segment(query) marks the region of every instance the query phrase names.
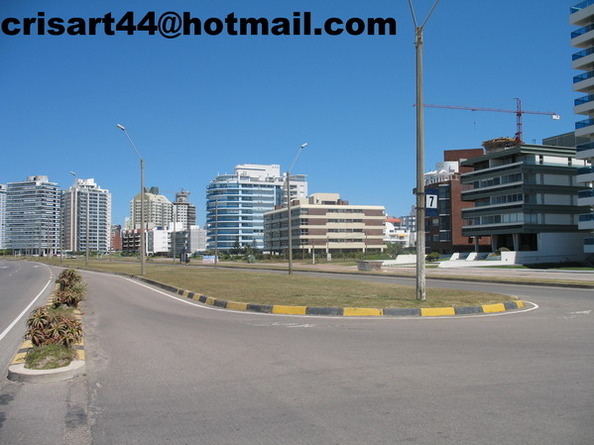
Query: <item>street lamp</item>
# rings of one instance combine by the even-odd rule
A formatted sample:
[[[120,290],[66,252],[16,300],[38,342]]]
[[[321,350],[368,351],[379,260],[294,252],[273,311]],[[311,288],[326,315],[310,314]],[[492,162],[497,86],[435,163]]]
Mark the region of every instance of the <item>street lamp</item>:
[[[218,198],[219,198],[218,194],[215,198],[215,250],[214,267],[217,268],[218,262]]]
[[[287,202],[288,228],[288,247],[289,253],[288,274],[292,274],[292,232],[291,209],[291,203],[290,180],[290,173],[303,149],[309,144],[304,142],[300,147],[286,175]]]
[[[145,204],[144,169],[144,161],[135,145],[124,126],[120,124],[116,124],[116,127],[123,131],[127,137],[137,156],[140,162],[140,184],[141,206],[141,223],[140,246],[141,253],[140,258],[141,266],[141,270],[140,274],[143,275],[145,274],[145,213],[144,208]]]
[[[90,197],[88,186],[87,183],[86,194],[86,238],[85,245],[86,243],[85,255],[85,267],[88,267],[89,259],[89,230],[90,226],[89,221],[89,215],[90,207],[89,203]],[[77,220],[76,229],[76,235],[77,245],[79,238],[78,222]],[[77,175],[75,171],[70,171],[70,174],[77,180]],[[78,206],[78,199],[77,202],[77,208]]]
[[[422,60],[423,34],[424,28],[440,0],[435,1],[423,24],[419,27],[416,17],[412,0],[408,0],[415,29],[416,67],[416,118],[417,122],[416,131],[417,142],[416,199],[417,252],[416,257],[416,299],[422,301],[426,300],[425,241],[425,204],[424,169],[424,139],[423,68]]]

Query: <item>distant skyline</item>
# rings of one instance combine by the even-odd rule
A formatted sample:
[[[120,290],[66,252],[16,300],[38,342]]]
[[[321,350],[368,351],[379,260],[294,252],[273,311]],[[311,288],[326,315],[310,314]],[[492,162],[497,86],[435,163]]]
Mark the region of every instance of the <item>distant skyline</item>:
[[[157,35],[34,36],[0,34],[3,65],[0,75],[0,149],[0,183],[17,182],[34,175],[45,175],[65,189],[73,183],[72,170],[81,178],[93,178],[113,195],[112,222],[120,225],[129,214],[129,202],[139,190],[139,160],[116,123],[124,124],[146,162],[146,187],[158,186],[172,202],[180,188],[192,192],[189,199],[197,208],[197,222],[202,226],[205,220],[205,191],[209,181],[243,163],[280,164],[285,172],[303,142],[308,143],[292,171],[308,175],[310,193],[331,192],[354,204],[384,205],[389,216],[407,215],[414,203],[415,169],[415,64],[414,31],[407,0],[329,1],[297,0],[288,3],[270,0],[184,1],[86,1],[5,0],[0,3],[0,19],[37,17],[40,11],[47,17],[98,17],[108,13],[120,18],[129,10],[141,17],[147,12],[186,11],[197,17],[224,17],[231,12],[244,17],[293,17],[294,12],[310,12],[316,24],[330,17],[344,18],[393,17],[397,20],[397,36],[184,36],[170,40]],[[426,27],[424,57],[425,103],[515,110],[515,97],[522,99],[525,110],[558,112],[560,120],[538,115],[524,115],[524,137],[527,144],[573,130],[580,117],[573,114],[572,77],[579,73],[571,68],[571,56],[569,10],[577,1],[544,0],[537,2],[522,0],[479,1],[441,0]],[[515,114],[427,108],[425,112],[426,138],[426,172],[442,159],[443,150],[480,147],[482,141],[515,133]],[[414,0],[417,16],[424,19],[434,0]]]

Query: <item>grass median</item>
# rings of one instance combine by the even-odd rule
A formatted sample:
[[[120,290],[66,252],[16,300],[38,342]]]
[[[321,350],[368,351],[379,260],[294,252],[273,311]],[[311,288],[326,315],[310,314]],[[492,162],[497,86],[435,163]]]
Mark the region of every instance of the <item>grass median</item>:
[[[352,279],[324,278],[219,268],[202,268],[153,264],[147,264],[145,277],[176,287],[192,291],[219,299],[257,304],[329,307],[357,307],[390,308],[469,306],[498,303],[513,300],[513,297],[485,292],[457,290],[441,288],[427,288],[427,301],[418,301],[415,297],[415,288],[411,286],[377,283]],[[100,271],[139,274],[139,264],[116,263],[91,261],[88,268]],[[67,267],[85,266],[83,260],[67,260],[63,265]]]

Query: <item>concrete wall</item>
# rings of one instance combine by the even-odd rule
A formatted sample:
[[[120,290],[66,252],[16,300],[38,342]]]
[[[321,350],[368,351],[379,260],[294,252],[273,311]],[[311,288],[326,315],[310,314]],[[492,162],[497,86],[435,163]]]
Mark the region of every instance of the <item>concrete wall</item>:
[[[586,233],[540,233],[538,236],[539,253],[546,255],[570,255],[583,254],[584,239],[589,235]]]
[[[387,260],[383,262],[383,266],[386,267],[407,264],[416,264],[416,255],[414,254],[402,254],[397,256],[398,257],[394,260]]]

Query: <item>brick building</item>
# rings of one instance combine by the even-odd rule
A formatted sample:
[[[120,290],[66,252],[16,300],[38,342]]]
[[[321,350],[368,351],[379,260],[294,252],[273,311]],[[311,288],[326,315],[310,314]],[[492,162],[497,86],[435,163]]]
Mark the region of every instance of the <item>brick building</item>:
[[[434,194],[438,196],[438,209],[427,209],[425,223],[427,252],[433,251],[445,254],[456,252],[468,252],[476,250],[490,250],[490,237],[481,235],[477,240],[474,236],[462,236],[463,221],[462,216],[462,209],[473,207],[474,203],[462,201],[461,195],[464,188],[460,179],[462,174],[472,171],[472,167],[459,165],[464,160],[483,155],[484,149],[444,150],[444,161],[436,165],[436,170],[425,174],[425,186],[427,194]]]

